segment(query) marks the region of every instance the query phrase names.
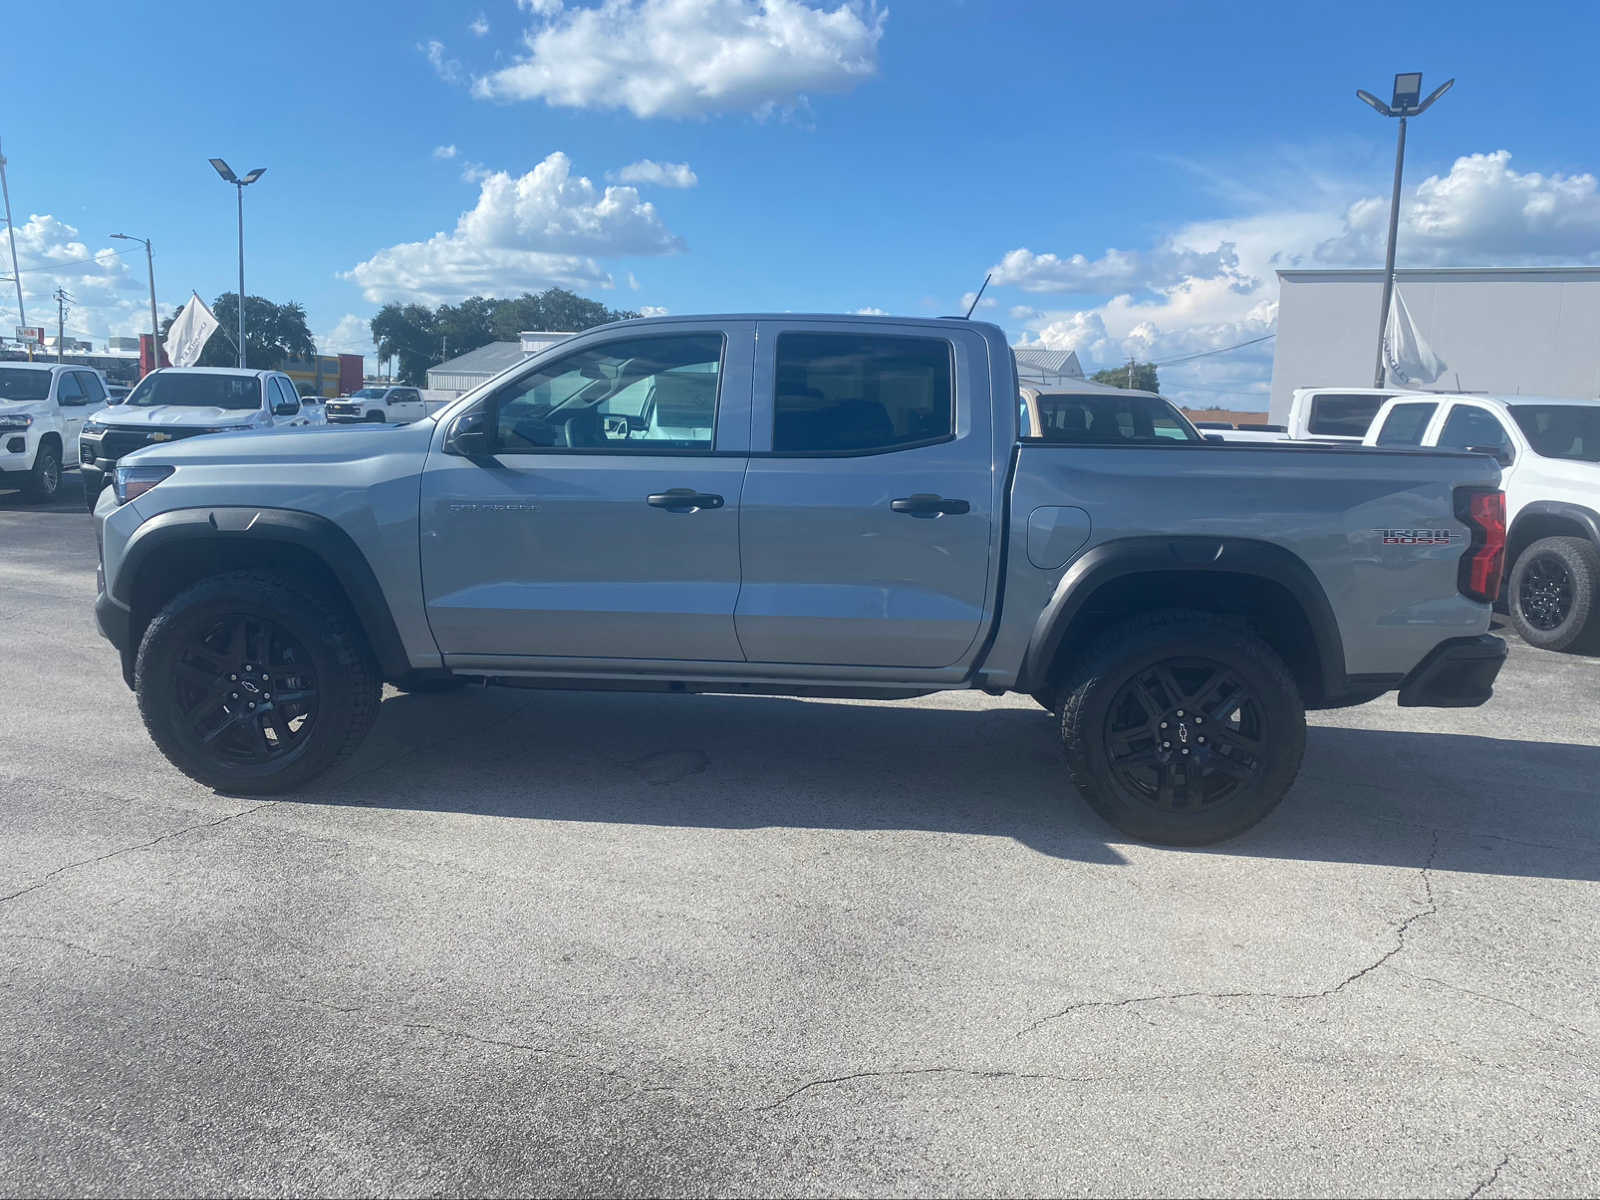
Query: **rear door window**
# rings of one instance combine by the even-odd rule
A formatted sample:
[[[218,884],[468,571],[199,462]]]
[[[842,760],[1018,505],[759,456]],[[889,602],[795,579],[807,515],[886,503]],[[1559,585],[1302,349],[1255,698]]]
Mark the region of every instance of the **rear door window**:
[[[1377,446],[1404,446],[1417,447],[1421,445],[1424,433],[1438,406],[1435,402],[1397,404],[1391,409],[1376,437]]]
[[[1374,417],[1390,395],[1373,395],[1321,393],[1313,396],[1307,430],[1313,436],[1344,436],[1360,438],[1365,436]]]
[[[954,428],[953,347],[945,339],[894,335],[791,332],[780,334],[776,351],[776,387],[772,449],[775,454],[877,454],[950,439]]]
[[[1492,412],[1474,405],[1458,404],[1452,408],[1441,431],[1438,442],[1439,448],[1461,450],[1477,448],[1510,454],[1514,451],[1510,436],[1500,421]]]

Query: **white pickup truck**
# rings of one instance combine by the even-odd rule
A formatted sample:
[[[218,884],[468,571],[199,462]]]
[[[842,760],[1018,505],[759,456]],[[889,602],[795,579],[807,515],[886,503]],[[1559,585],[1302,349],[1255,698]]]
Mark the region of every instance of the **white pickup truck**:
[[[428,416],[428,408],[419,390],[412,386],[364,387],[350,396],[328,401],[325,407],[328,422],[336,423],[372,422],[377,423],[408,423]]]
[[[1493,455],[1501,465],[1509,528],[1505,602],[1513,624],[1527,643],[1550,650],[1566,650],[1588,637],[1600,639],[1600,401],[1519,396],[1413,394],[1398,396],[1382,405],[1363,442],[1376,448],[1478,450]]]
[[[94,368],[52,363],[0,362],[0,487],[19,487],[30,500],[48,501],[58,493],[64,468],[78,466],[79,434],[87,415],[107,405],[106,379]]]

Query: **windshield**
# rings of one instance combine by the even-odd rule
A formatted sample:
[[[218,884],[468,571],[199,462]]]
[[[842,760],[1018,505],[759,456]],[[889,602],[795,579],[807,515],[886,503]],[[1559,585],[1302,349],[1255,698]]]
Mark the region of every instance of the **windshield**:
[[[151,407],[169,405],[195,407],[214,407],[232,410],[253,410],[261,408],[260,387],[256,376],[225,374],[195,374],[160,371],[146,376],[123,403],[131,407]]]
[[[380,399],[385,395],[388,389],[384,388],[363,388],[352,394],[352,398],[357,398]]]
[[[1044,441],[1080,444],[1146,444],[1170,441],[1193,442],[1202,440],[1168,402],[1156,397],[1142,396],[1044,394],[1037,398],[1039,429],[1025,431],[1025,435]]]
[[[49,392],[51,371],[0,367],[0,399],[14,401],[37,401],[45,399]]]
[[[1594,406],[1562,405],[1513,405],[1509,411],[1527,438],[1535,453],[1550,458],[1600,463],[1600,403]]]

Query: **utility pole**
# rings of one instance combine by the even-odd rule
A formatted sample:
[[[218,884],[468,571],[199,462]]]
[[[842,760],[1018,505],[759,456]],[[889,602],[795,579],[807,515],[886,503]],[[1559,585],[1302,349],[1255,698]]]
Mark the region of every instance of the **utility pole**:
[[[18,303],[18,325],[25,327],[26,323],[21,282],[16,253],[14,229],[5,170],[6,162],[4,155],[0,152],[0,194],[3,194],[13,273]],[[28,342],[28,360],[33,361],[33,342]]]
[[[1130,355],[1128,366],[1127,387],[1129,390],[1133,389],[1134,383],[1134,374],[1135,362],[1134,358]]]
[[[58,325],[57,358],[58,364],[64,362],[64,313],[66,304],[73,299],[63,288],[58,287],[52,296],[58,302]]]

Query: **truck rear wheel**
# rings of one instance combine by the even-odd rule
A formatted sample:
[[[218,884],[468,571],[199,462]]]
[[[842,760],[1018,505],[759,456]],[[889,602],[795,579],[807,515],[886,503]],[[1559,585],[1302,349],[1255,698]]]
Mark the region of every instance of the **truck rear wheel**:
[[[1519,635],[1530,645],[1558,652],[1569,648],[1582,639],[1597,611],[1597,594],[1600,590],[1600,553],[1588,540],[1578,537],[1548,537],[1535,542],[1520,554],[1511,572],[1508,593],[1508,612]]]
[[[1170,612],[1139,617],[1113,630],[1061,689],[1061,731],[1071,781],[1087,802],[1106,821],[1134,838],[1162,845],[1203,845],[1227,838],[1254,826],[1277,806],[1298,773],[1305,742],[1305,713],[1298,687],[1276,652],[1242,627],[1204,613]]]
[[[166,757],[189,777],[223,792],[246,795],[276,794],[302,785],[353,753],[376,720],[381,690],[377,667],[364,639],[338,604],[292,578],[272,572],[239,571],[203,580],[172,599],[146,627],[135,662],[135,692],[146,729]]]

